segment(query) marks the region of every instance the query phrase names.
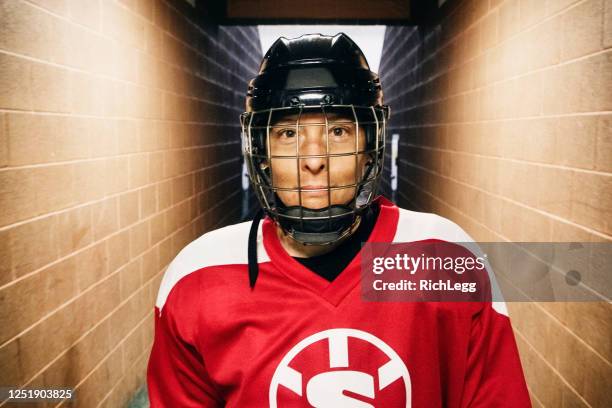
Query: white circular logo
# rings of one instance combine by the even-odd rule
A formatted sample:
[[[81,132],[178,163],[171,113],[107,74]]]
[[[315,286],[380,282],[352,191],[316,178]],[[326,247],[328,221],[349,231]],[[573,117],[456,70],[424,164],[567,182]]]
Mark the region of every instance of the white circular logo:
[[[396,396],[399,385],[403,385],[406,408],[411,407],[411,389],[409,373],[405,364],[393,349],[374,335],[360,330],[343,328],[322,331],[305,338],[293,347],[283,358],[275,370],[269,389],[269,406],[273,408],[284,405],[280,400],[280,393],[288,397],[305,399],[312,406],[318,408],[338,407],[349,408],[373,408],[379,398],[383,398],[384,390],[394,388]],[[380,360],[380,364],[374,368],[367,366]],[[325,368],[316,360],[325,359]],[[352,360],[349,354],[358,354]],[[292,367],[304,367],[302,371]]]

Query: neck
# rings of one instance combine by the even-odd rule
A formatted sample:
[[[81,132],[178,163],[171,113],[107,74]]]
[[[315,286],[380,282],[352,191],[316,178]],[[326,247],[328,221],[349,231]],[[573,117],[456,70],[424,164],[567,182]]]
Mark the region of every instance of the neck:
[[[281,244],[285,250],[290,256],[294,257],[307,258],[326,254],[333,251],[354,233],[360,225],[361,217],[358,217],[357,221],[352,226],[349,234],[347,234],[338,241],[331,244],[323,245],[307,245],[297,241],[292,238],[277,225],[276,228],[277,235]]]

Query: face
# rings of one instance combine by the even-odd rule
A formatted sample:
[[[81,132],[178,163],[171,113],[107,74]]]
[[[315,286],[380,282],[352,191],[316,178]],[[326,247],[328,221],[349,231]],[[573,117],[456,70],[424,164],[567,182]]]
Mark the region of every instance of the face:
[[[313,209],[320,209],[332,205],[350,203],[355,193],[354,184],[362,180],[369,155],[362,153],[355,154],[355,152],[365,150],[365,132],[360,127],[358,132],[352,120],[327,113],[328,126],[326,132],[325,120],[326,116],[321,113],[304,113],[299,118],[299,130],[296,126],[298,115],[292,115],[282,118],[271,126],[269,140],[270,154],[274,156],[271,161],[273,187],[295,189],[296,191],[277,191],[278,196],[286,206],[301,206]],[[332,155],[338,156],[327,157],[327,152]],[[333,189],[328,192],[328,186]]]

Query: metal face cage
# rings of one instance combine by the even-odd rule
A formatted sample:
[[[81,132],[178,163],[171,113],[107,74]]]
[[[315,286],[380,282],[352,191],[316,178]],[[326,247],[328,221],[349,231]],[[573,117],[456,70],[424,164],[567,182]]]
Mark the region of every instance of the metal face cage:
[[[383,168],[387,113],[384,107],[345,105],[328,105],[273,108],[241,114],[242,147],[249,176],[256,195],[266,213],[294,239],[305,244],[330,244],[349,234],[358,217],[372,202],[375,197]]]

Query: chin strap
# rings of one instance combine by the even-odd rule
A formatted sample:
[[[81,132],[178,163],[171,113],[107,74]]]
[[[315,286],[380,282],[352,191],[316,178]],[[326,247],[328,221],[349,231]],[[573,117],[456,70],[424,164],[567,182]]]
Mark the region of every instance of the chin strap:
[[[263,218],[264,213],[263,209],[259,209],[255,215],[252,222],[250,229],[248,241],[248,263],[249,283],[251,288],[253,289],[258,276],[259,268],[258,269],[257,248],[257,233],[261,219]]]

